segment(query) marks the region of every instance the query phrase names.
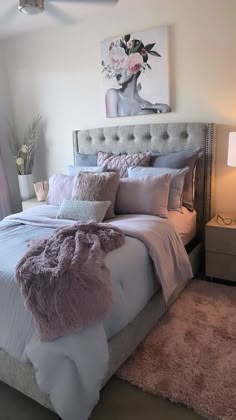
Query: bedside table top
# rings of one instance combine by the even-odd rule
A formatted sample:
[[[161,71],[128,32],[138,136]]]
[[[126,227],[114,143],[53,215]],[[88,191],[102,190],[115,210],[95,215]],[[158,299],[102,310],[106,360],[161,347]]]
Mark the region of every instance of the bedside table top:
[[[218,219],[217,220],[217,215],[212,218],[206,225],[208,227],[217,227],[229,229],[236,229],[236,214],[228,213],[219,213],[219,215],[223,218],[231,218],[234,222],[228,225],[223,222],[222,220]]]
[[[37,197],[33,197],[33,198],[26,200],[22,201],[22,203],[25,203],[32,204],[30,203],[35,204],[40,204],[40,203],[44,204],[46,202],[44,201],[38,201]]]

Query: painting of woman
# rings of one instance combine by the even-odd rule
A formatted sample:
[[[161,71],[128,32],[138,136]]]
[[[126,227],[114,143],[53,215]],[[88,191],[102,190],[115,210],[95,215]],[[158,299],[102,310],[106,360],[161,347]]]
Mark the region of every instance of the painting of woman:
[[[106,117],[115,117],[137,115],[152,113],[157,113],[170,112],[170,105],[166,102],[152,101],[145,97],[145,93],[141,93],[142,88],[142,84],[139,80],[144,73],[152,71],[150,63],[150,57],[156,60],[161,59],[161,55],[154,49],[156,42],[144,43],[140,38],[136,38],[135,35],[129,34],[123,37],[107,42],[104,49],[108,47],[106,58],[102,60],[103,72],[107,80],[114,79],[116,84],[107,88],[105,93]],[[161,67],[160,82],[162,83],[160,91],[163,92],[163,84],[165,85],[164,94],[168,100],[168,69],[166,69],[167,60],[165,58],[164,63],[164,75]],[[153,92],[155,88],[152,80],[147,87]],[[143,80],[148,84],[148,78]]]

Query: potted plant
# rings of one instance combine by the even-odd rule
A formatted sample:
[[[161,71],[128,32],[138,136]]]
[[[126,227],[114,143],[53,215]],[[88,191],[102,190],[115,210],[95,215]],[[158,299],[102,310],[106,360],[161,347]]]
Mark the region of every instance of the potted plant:
[[[42,118],[39,114],[33,120],[24,136],[23,141],[20,141],[18,137],[15,134],[13,130],[11,130],[11,147],[13,156],[15,160],[18,178],[20,193],[22,201],[32,198],[35,194],[33,186],[32,172],[34,161],[35,150],[38,138],[38,134],[37,133],[39,124]]]

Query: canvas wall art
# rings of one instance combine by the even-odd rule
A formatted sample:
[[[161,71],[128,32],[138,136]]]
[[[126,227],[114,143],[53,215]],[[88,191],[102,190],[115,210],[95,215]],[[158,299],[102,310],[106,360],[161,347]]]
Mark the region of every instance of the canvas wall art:
[[[168,45],[168,26],[161,26],[146,31],[131,33],[118,37],[112,39],[108,39],[101,42],[101,54],[102,58],[101,62],[104,81],[106,117],[116,117],[168,112],[171,110],[169,102],[169,68]]]

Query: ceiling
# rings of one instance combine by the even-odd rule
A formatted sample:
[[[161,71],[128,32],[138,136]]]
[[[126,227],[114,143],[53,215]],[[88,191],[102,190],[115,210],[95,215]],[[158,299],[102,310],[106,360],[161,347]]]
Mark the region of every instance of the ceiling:
[[[17,0],[0,0],[0,40],[21,33],[25,33],[37,30],[44,27],[66,25],[57,18],[47,13],[47,0],[45,0],[45,11],[39,15],[31,16],[20,13],[17,8],[18,3]],[[99,11],[107,9],[110,9],[110,5],[104,4],[100,5],[94,4],[86,4],[86,0],[82,3],[77,3],[75,2],[71,3],[66,0],[63,2],[56,3],[51,0],[49,4],[56,7],[68,17],[68,24],[74,23],[77,23],[85,19],[87,16],[95,14]],[[113,4],[112,7],[118,7]],[[10,9],[12,13],[8,13]],[[15,14],[14,11],[14,5],[15,7]]]

